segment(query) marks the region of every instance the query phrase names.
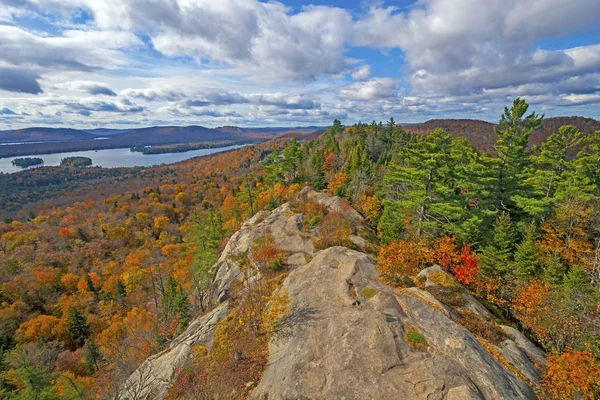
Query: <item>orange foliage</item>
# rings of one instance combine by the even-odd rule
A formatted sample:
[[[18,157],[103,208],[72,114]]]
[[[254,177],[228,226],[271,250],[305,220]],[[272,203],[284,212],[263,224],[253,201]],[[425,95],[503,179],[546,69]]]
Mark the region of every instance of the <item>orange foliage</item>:
[[[429,247],[424,239],[418,239],[415,241],[394,241],[387,245],[381,245],[379,255],[377,261],[379,271],[383,277],[390,280],[394,283],[399,283],[404,276],[412,276],[416,274],[429,263],[433,262],[434,258],[434,253]]]
[[[348,181],[348,177],[346,173],[344,172],[337,172],[329,182],[328,186],[328,190],[329,194],[334,195],[336,195],[339,189],[343,188],[347,183]]]
[[[600,362],[589,353],[579,351],[567,350],[559,356],[555,355],[548,359],[548,369],[543,378],[543,385],[547,392],[555,399],[565,399],[563,400],[578,398],[577,393],[578,393],[588,400],[594,400],[600,398]]]
[[[335,154],[333,153],[329,153],[325,158],[323,165],[324,170],[329,173],[332,173],[337,167],[337,158]]]
[[[455,239],[454,237],[443,236],[442,238],[435,243],[434,249],[435,257],[437,261],[443,269],[447,271],[452,271],[453,267],[460,263],[461,257],[457,250]]]
[[[49,315],[42,315],[22,323],[16,333],[21,342],[35,342],[40,340],[47,341],[56,340],[64,334],[64,326],[59,318]]]
[[[363,214],[368,221],[373,221],[377,219],[381,214],[382,210],[381,203],[375,195],[369,196],[364,193],[360,197],[359,202],[361,206]]]
[[[69,239],[74,237],[74,234],[67,228],[61,228],[58,233],[59,236],[64,238]]]

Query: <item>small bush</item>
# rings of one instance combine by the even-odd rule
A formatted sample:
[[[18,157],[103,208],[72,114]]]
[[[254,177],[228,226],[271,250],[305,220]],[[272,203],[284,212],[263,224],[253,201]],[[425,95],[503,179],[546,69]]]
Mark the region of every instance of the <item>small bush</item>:
[[[342,213],[338,212],[331,212],[325,216],[319,224],[319,237],[315,242],[315,248],[318,250],[322,250],[334,246],[343,246],[345,247],[354,248],[354,244],[350,239],[350,235],[352,235],[354,231],[354,226],[351,220]]]
[[[277,247],[273,235],[264,235],[266,236],[261,236],[255,239],[252,252],[252,261],[258,265],[260,269],[264,270],[264,269],[268,268],[274,271],[278,270],[283,266],[285,257],[286,257],[287,253]]]
[[[457,319],[456,322],[468,330],[475,335],[481,337],[494,344],[500,344],[506,337],[503,331],[494,323],[481,318],[472,312],[467,311],[462,313]]]

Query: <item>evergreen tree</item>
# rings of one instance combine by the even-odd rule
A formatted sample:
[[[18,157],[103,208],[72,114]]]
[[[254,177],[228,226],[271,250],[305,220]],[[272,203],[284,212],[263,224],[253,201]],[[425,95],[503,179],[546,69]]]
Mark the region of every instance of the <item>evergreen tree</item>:
[[[183,332],[190,320],[190,304],[187,295],[179,283],[171,276],[169,276],[163,295],[162,306],[163,319],[167,323],[176,318],[178,323],[179,331]]]
[[[79,347],[83,346],[90,333],[90,327],[85,316],[76,308],[71,308],[68,313],[67,322],[68,329],[71,336],[76,345]]]
[[[508,213],[504,212],[498,216],[494,229],[492,241],[484,248],[481,259],[482,271],[490,277],[497,278],[506,277],[505,274],[509,271],[509,267],[513,259],[513,254],[515,249],[516,233],[513,223]]]
[[[101,354],[99,349],[96,343],[92,340],[87,340],[84,345],[83,350],[83,357],[84,361],[83,364],[86,371],[91,374],[98,368],[98,362],[101,358]]]
[[[322,190],[325,186],[326,182],[325,175],[323,167],[324,158],[322,153],[318,148],[311,157],[310,162],[310,169],[309,180],[312,187],[316,190]]]
[[[528,163],[528,140],[531,132],[540,126],[543,116],[539,116],[534,112],[525,117],[529,106],[525,100],[517,98],[510,109],[506,108],[495,131],[498,137],[495,149],[497,153],[494,188],[494,199],[495,207],[498,213],[505,211],[514,212],[517,206],[526,207],[534,205],[523,204],[524,201],[530,199],[532,194],[530,187],[524,180],[524,176]],[[527,211],[538,212],[539,208],[534,207]]]
[[[299,144],[295,135],[294,135],[286,146],[283,151],[282,164],[282,168],[285,175],[285,181],[289,183],[296,180],[297,172],[297,167],[299,160],[300,155]]]
[[[426,232],[435,233],[440,233],[451,226],[452,222],[457,220],[463,214],[460,199],[455,187],[454,165],[450,152],[453,141],[452,137],[439,129],[426,136],[416,135],[413,139],[402,151],[397,162],[392,161],[388,167],[383,181],[385,198],[384,203],[384,210],[380,222],[380,226],[387,241],[398,238],[391,235],[396,235],[399,226],[398,219],[405,219],[408,225],[404,228],[412,228],[418,237]]]
[[[522,281],[526,281],[533,277],[538,275],[540,267],[540,250],[537,243],[537,230],[535,224],[531,223],[526,230],[524,239],[517,247],[514,257],[515,273],[518,278]]]
[[[573,148],[582,144],[584,140],[583,134],[576,128],[572,126],[564,126],[559,128],[558,132],[553,134],[544,142],[539,146],[535,148],[536,153],[532,158],[532,166],[530,174],[536,186],[541,192],[547,207],[553,201],[557,186],[560,185],[564,173],[572,169],[573,162],[568,159],[568,151]]]

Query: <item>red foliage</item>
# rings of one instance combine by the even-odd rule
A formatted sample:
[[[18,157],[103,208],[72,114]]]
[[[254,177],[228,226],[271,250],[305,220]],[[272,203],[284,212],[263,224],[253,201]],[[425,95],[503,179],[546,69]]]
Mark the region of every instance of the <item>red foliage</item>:
[[[480,280],[477,276],[479,271],[479,267],[478,265],[479,261],[476,256],[472,253],[469,245],[464,245],[461,251],[460,258],[460,264],[454,265],[452,271],[459,282],[464,285],[470,285],[479,282]]]

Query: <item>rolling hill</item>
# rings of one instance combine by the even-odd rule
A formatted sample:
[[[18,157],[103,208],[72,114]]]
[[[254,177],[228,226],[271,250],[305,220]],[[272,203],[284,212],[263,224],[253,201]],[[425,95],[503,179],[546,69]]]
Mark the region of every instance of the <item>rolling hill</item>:
[[[424,123],[418,124],[403,125],[404,130],[413,133],[427,134],[438,128],[440,128],[456,137],[464,137],[470,141],[477,149],[493,153],[496,140],[496,135],[494,131],[495,124],[480,120],[460,119],[433,119]],[[530,145],[536,145],[542,142],[564,125],[572,125],[576,127],[584,133],[590,134],[596,131],[600,130],[600,121],[589,118],[581,117],[551,117],[543,120],[541,126],[530,135]]]
[[[98,137],[86,131],[64,128],[54,128],[32,127],[34,128],[29,128],[5,132],[0,136],[0,143],[42,142],[73,141],[92,140]]]

